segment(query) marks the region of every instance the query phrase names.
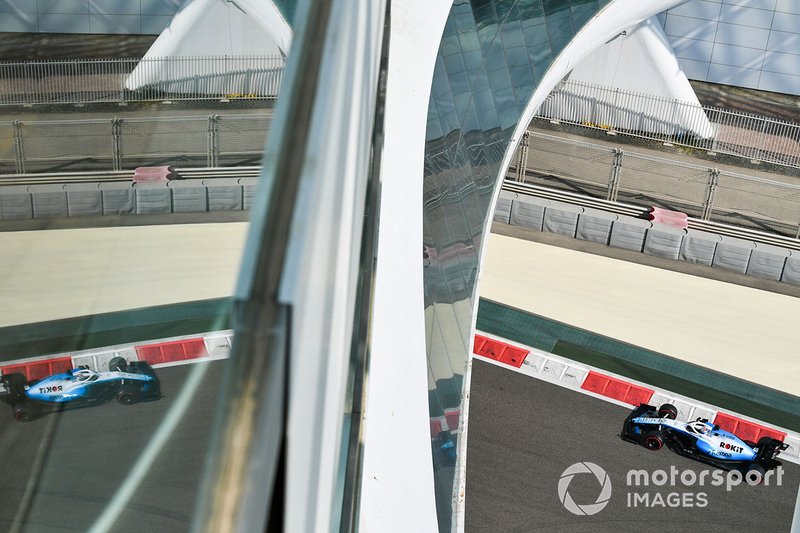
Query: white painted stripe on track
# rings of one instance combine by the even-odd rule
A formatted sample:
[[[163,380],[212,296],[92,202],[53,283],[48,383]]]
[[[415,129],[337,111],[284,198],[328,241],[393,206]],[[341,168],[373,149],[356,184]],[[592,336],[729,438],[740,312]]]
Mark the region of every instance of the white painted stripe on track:
[[[196,365],[192,369],[177,399],[127,476],[105,509],[90,528],[88,533],[104,533],[111,531],[117,520],[128,504],[139,486],[151,469],[153,464],[183,418],[192,401],[208,369],[208,365]]]

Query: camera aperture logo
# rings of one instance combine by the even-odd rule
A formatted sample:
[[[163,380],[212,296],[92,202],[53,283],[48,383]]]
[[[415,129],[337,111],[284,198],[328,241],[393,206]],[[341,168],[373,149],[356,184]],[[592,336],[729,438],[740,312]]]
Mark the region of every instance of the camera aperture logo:
[[[579,462],[568,467],[562,474],[558,484],[558,494],[561,502],[567,510],[576,515],[585,515],[590,516],[598,513],[604,509],[611,497],[612,487],[610,479],[604,469],[594,463],[588,462]],[[569,486],[573,479],[577,474],[593,474],[601,488],[595,503],[579,505],[575,503],[568,491]]]
[[[669,470],[628,470],[623,488],[628,508],[677,508],[706,507],[710,503],[705,487],[718,487],[718,491],[730,492],[736,487],[741,486],[774,485],[779,487],[783,485],[783,467],[779,464],[775,469],[771,469],[763,473],[755,468],[744,472],[737,470],[706,470],[680,469],[672,465]],[[590,516],[598,513],[606,507],[611,497],[612,487],[610,478],[606,471],[598,465],[590,462],[579,462],[569,466],[561,475],[558,484],[558,496],[563,506],[573,514],[581,516]],[[580,476],[581,483],[600,483],[599,494],[594,503],[584,504],[577,504],[569,493],[569,487],[575,477],[580,474],[592,474],[595,480],[588,476]],[[586,491],[581,492],[585,498]]]

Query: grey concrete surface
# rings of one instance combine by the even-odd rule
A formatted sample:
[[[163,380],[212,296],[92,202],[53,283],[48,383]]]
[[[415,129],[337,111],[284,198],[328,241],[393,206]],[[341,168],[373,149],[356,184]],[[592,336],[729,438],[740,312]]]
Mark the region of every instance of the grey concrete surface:
[[[627,486],[628,470],[667,471],[671,469],[713,472],[713,468],[663,449],[657,452],[623,441],[618,437],[627,409],[481,361],[473,361],[467,457],[466,528],[467,533],[490,532],[554,532],[725,531],[789,531],[800,479],[800,466],[785,462],[781,485],[725,487],[712,485],[709,472],[705,486],[678,484],[674,487]],[[605,508],[593,516],[575,516],[560,503],[557,486],[564,470],[575,462],[596,463],[607,472],[612,484],[611,498]],[[567,490],[578,505],[595,503],[601,487],[592,475],[575,475]],[[697,505],[703,492],[705,507],[629,506],[628,494],[647,495],[652,503],[658,494],[666,500],[671,492]]]

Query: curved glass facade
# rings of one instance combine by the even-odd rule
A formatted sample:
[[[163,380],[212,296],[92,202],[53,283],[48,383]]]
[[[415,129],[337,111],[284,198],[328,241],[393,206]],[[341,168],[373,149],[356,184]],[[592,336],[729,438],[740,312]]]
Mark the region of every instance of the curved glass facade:
[[[589,0],[455,0],[448,18],[437,56],[428,113],[424,176],[424,264],[426,329],[429,370],[429,396],[439,529],[444,532],[452,528],[455,481],[459,469],[458,444],[465,372],[471,347],[470,332],[475,301],[475,290],[485,222],[491,211],[490,203],[503,171],[500,167],[511,144],[512,135],[538,84],[556,56],[607,1]]]

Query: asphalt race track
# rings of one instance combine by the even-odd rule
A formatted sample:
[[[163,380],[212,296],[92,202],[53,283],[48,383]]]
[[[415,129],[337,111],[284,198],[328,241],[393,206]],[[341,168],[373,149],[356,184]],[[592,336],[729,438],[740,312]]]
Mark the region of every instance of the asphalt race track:
[[[721,531],[789,531],[800,481],[800,466],[784,462],[781,486],[776,485],[774,474],[770,485],[752,486],[712,486],[714,468],[674,454],[666,448],[656,452],[623,441],[618,437],[627,409],[475,359],[472,373],[467,460],[466,532],[524,532],[683,531],[691,529]],[[613,487],[607,507],[592,516],[578,516],[567,511],[559,499],[558,484],[564,470],[578,462],[593,462],[606,471]],[[602,486],[592,474],[577,474],[568,486],[568,493],[578,505],[595,504]],[[668,473],[673,465],[678,470],[677,486],[627,486],[628,470],[645,470],[651,475],[660,469]],[[704,487],[682,485],[679,474],[688,469],[698,472],[709,470]],[[693,507],[668,507],[670,498],[692,503]],[[644,507],[644,498],[649,498],[651,506]],[[640,503],[633,508],[634,494]]]
[[[785,462],[781,485],[750,487],[711,486],[711,476],[705,486],[628,487],[625,479],[629,469],[670,472],[670,467],[698,472],[714,469],[664,450],[655,453],[622,441],[617,437],[626,409],[477,360],[473,366],[467,470],[466,532],[583,531],[587,532],[706,528],[717,531],[762,529],[779,532],[789,530],[800,478],[800,466]],[[188,408],[111,528],[115,532],[188,532],[202,472],[222,362],[215,362],[156,369],[162,383],[162,400],[123,407],[115,402],[51,415],[25,425],[14,421],[9,408],[0,404],[0,480],[0,531],[60,532],[89,530],[104,512],[168,413],[178,403],[181,390],[194,368],[206,368]],[[563,470],[577,462],[593,462],[607,471],[613,489],[608,505],[594,516],[574,516],[560,504],[557,487]],[[595,503],[601,487],[591,474],[578,474],[569,485],[569,494],[578,505]],[[657,492],[666,502],[673,491],[695,504],[705,500],[705,507],[672,508],[665,505],[628,507],[629,494],[646,495],[654,505]]]
[[[123,406],[114,401],[97,406],[51,414],[27,424],[15,422],[9,407],[0,404],[0,455],[3,459],[0,470],[0,531],[33,531],[40,533],[89,530],[107,506],[178,398],[182,387],[193,369],[205,367],[196,394],[160,452],[110,530],[116,532],[188,532],[201,477],[222,367],[222,361],[155,369],[160,379],[163,397],[159,401]],[[15,516],[24,522],[14,530]]]

